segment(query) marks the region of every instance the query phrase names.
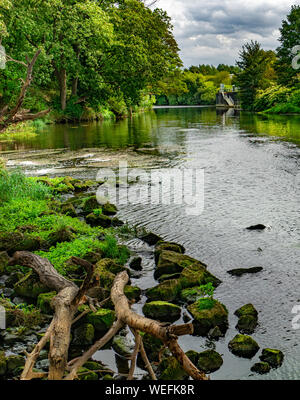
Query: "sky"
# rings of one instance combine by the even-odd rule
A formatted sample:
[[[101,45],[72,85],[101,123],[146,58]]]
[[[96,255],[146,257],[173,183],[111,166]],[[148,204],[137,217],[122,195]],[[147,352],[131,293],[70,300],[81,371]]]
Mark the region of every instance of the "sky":
[[[278,48],[279,29],[282,21],[290,11],[291,5],[300,3],[296,0],[159,0],[156,6],[167,11],[172,20],[174,27],[174,34],[181,50],[180,54],[185,66],[204,64],[212,64],[216,66],[220,63],[234,65],[242,45],[252,39],[260,42],[265,50]]]

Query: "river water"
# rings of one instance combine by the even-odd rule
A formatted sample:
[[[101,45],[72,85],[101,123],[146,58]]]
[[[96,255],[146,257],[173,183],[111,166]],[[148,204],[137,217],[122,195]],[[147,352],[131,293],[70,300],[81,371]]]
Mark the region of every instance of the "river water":
[[[129,166],[153,170],[169,168],[204,170],[204,209],[200,215],[187,216],[185,204],[153,204],[121,205],[119,216],[130,223],[143,225],[169,240],[176,241],[186,246],[186,253],[206,263],[209,270],[223,281],[215,293],[215,297],[225,304],[229,311],[230,326],[225,337],[218,342],[212,343],[203,338],[195,337],[181,338],[180,342],[185,351],[192,349],[199,351],[213,347],[223,355],[224,363],[221,369],[211,375],[211,379],[300,379],[300,330],[292,329],[292,307],[300,302],[300,238],[299,205],[300,116],[278,116],[268,117],[232,111],[223,112],[212,107],[193,108],[165,108],[138,115],[131,120],[75,125],[64,125],[50,126],[40,131],[35,138],[19,141],[0,143],[1,156],[7,158],[9,168],[20,167],[29,175],[69,175],[81,178],[94,178],[101,167],[117,167],[119,160],[127,161]],[[228,342],[237,334],[235,327],[237,319],[233,314],[236,309],[249,302],[253,303],[259,312],[259,325],[252,337],[262,346],[281,349],[286,356],[282,367],[262,376],[252,374],[249,369],[258,359],[259,353],[250,361],[233,356],[227,349]],[[154,263],[146,246],[134,240],[130,246],[144,252],[145,256],[143,276],[135,281],[143,289],[153,286],[155,282],[153,276]],[[237,278],[226,273],[230,268],[263,266],[262,272]],[[258,223],[266,225],[267,229],[261,232],[245,230],[247,226]],[[135,309],[140,312],[142,305],[136,304]],[[146,182],[140,181],[137,185],[144,186]]]

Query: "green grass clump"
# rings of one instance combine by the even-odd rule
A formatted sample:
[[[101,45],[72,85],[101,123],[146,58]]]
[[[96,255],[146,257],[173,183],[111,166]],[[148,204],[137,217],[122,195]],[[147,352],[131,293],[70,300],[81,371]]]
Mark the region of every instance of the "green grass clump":
[[[216,300],[209,298],[204,298],[197,300],[196,305],[197,303],[197,308],[199,311],[204,310],[209,310],[213,308],[216,303]]]

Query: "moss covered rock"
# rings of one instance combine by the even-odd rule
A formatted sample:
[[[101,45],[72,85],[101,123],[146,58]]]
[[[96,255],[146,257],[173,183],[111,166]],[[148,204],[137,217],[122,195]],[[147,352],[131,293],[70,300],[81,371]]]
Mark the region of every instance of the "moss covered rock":
[[[187,304],[191,304],[197,301],[197,299],[203,295],[202,291],[200,290],[199,286],[194,287],[185,289],[183,289],[180,293],[180,298],[183,302]]]
[[[138,300],[140,298],[141,294],[141,289],[139,287],[135,286],[125,286],[124,291],[124,293],[129,300]]]
[[[19,368],[24,366],[25,364],[25,360],[23,356],[19,355],[11,355],[6,358],[7,366],[7,372],[8,374],[12,374],[13,372]]]
[[[73,204],[69,203],[64,203],[66,204],[62,204],[60,208],[60,212],[65,215],[71,216],[72,217],[76,217],[76,210]]]
[[[161,363],[159,367],[159,379],[164,380],[184,380],[188,378],[188,375],[181,366],[175,357],[171,356],[164,359]]]
[[[270,372],[271,367],[270,366],[267,362],[257,362],[259,363],[255,363],[251,368],[251,371],[260,374],[265,374],[269,372]]]
[[[171,274],[184,271],[182,270],[190,265],[198,261],[193,258],[183,254],[168,250],[162,250],[160,253],[157,264],[157,267],[154,274],[155,279],[158,279],[162,275],[167,274]],[[205,265],[202,266],[205,268]]]
[[[105,332],[112,326],[115,319],[115,312],[111,310],[107,309],[102,309],[102,308],[94,312],[90,313],[87,315],[87,319],[89,323],[91,323],[97,332]]]
[[[262,350],[262,355],[260,356],[260,360],[264,362],[266,362],[273,368],[277,368],[281,366],[283,362],[284,358],[284,353],[283,355],[282,351],[275,349],[266,348]]]
[[[204,336],[208,334],[211,329],[218,326],[222,333],[226,332],[228,325],[228,312],[225,306],[216,300],[208,298],[203,298],[198,300],[194,303],[188,306],[188,310],[192,315],[194,319],[193,323],[195,330],[196,335]]]
[[[113,216],[117,214],[118,210],[116,206],[115,205],[108,202],[102,205],[102,210],[103,214],[109,216]]]
[[[49,288],[47,286],[40,282],[38,275],[33,272],[34,271],[29,271],[23,278],[14,285],[14,290],[17,295],[22,297],[35,299],[42,293],[44,293],[49,292]]]
[[[140,235],[139,234],[139,238],[151,246],[154,246],[158,242],[162,240],[162,238],[154,233],[150,232],[145,232]]]
[[[97,380],[99,379],[97,373],[86,368],[82,367],[78,369],[77,376],[79,380],[88,380],[86,381],[93,380]]]
[[[187,357],[191,360],[194,365],[197,366],[198,361],[199,357],[199,353],[193,350],[189,350],[189,351],[185,353]]]
[[[152,301],[154,302],[146,303],[143,307],[143,312],[145,316],[154,319],[161,321],[164,321],[173,322],[180,318],[181,314],[181,309],[179,306],[163,301]]]
[[[96,214],[93,212],[86,216],[86,222],[93,227],[95,227],[99,226],[103,228],[108,228],[112,226],[112,219],[108,216],[101,214]]]
[[[158,361],[158,356],[159,352],[163,349],[164,345],[163,342],[159,339],[147,333],[141,332],[142,337],[145,350],[150,361]]]
[[[5,354],[3,351],[0,351],[0,377],[5,375],[7,370],[7,364]]]
[[[84,214],[89,214],[93,212],[93,210],[97,209],[101,209],[101,205],[98,202],[96,196],[90,196],[83,199],[82,200],[80,205]]]
[[[179,293],[181,288],[179,279],[170,279],[172,280],[167,280],[154,287],[149,289],[146,291],[146,295],[149,299],[154,301],[159,300],[170,301],[174,301],[177,297]]]
[[[220,354],[217,352],[213,350],[207,350],[200,353],[199,352],[198,358],[198,362],[197,364],[198,368],[207,374],[217,371],[223,364],[223,360]]]
[[[257,353],[259,349],[259,345],[257,343],[252,337],[246,335],[240,334],[238,334],[229,342],[228,346],[231,352],[235,355],[246,358],[251,358]]]
[[[5,251],[1,251],[0,254],[0,275],[3,274],[8,263],[10,258],[9,257],[7,252]]]
[[[73,241],[75,239],[75,235],[73,229],[70,227],[63,227],[55,231],[51,232],[47,239],[47,243],[48,247],[50,247],[54,246],[58,243],[69,242]]]
[[[198,261],[188,266],[181,272],[180,279],[180,283],[182,288],[189,288],[201,285],[204,285],[211,282],[213,286],[216,287],[222,282],[209,272],[204,265]]]
[[[159,257],[162,251],[165,250],[173,251],[178,253],[183,254],[185,253],[185,249],[182,245],[172,242],[159,241],[156,245],[154,254],[155,256],[155,263],[157,264]]]
[[[120,334],[121,335],[118,335],[114,336],[112,344],[112,346],[115,352],[124,357],[127,357],[131,355],[133,351],[134,347],[134,342],[130,340],[127,336],[124,336]]]
[[[46,314],[50,314],[53,313],[53,309],[51,305],[52,298],[53,299],[56,295],[57,294],[54,290],[53,292],[43,293],[42,293],[38,296],[37,303],[38,309],[39,307],[41,311]]]
[[[41,248],[43,241],[40,237],[36,236],[32,236],[29,234],[24,234],[20,232],[8,232],[0,235],[0,251],[6,251],[10,254],[12,254],[16,251],[35,251]]]
[[[83,346],[92,344],[95,334],[95,330],[93,325],[89,323],[86,323],[81,325],[74,329],[74,335],[73,339],[72,344],[78,346],[83,345]]]
[[[249,334],[253,333],[258,323],[258,313],[254,306],[251,304],[247,304],[235,311],[235,316],[236,314],[239,318],[236,328],[242,333],[246,333]]]

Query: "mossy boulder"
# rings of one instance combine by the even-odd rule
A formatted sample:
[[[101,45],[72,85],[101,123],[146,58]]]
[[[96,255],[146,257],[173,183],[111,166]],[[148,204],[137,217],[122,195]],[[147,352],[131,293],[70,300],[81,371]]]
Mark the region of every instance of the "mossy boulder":
[[[10,259],[7,252],[5,251],[1,251],[0,254],[0,275],[4,273],[6,267]]]
[[[159,339],[147,333],[141,332],[142,337],[145,350],[150,361],[158,361],[158,355],[164,346],[163,342]]]
[[[228,346],[231,352],[235,355],[240,357],[249,358],[249,359],[253,357],[258,351],[259,350],[259,346],[255,340],[251,337],[246,335],[241,334],[237,334],[229,343]]]
[[[189,350],[189,351],[185,353],[186,355],[191,361],[196,367],[198,362],[199,357],[199,353],[193,350]]]
[[[157,264],[159,257],[162,251],[165,250],[173,251],[178,253],[183,254],[185,253],[185,249],[182,245],[172,242],[159,241],[156,245],[154,254],[155,256],[155,263]]]
[[[191,304],[197,301],[197,299],[203,295],[203,294],[199,286],[194,287],[185,289],[183,289],[180,293],[180,297],[183,302],[187,304]]]
[[[225,306],[216,300],[208,298],[203,298],[198,300],[194,303],[188,306],[188,310],[192,315],[194,319],[193,322],[195,335],[206,336],[212,328],[218,326],[221,332],[225,333],[228,327],[228,312]]]
[[[108,202],[102,205],[102,213],[105,215],[109,216],[113,216],[117,214],[118,210],[116,206],[115,205]]]
[[[190,265],[198,261],[193,258],[183,254],[168,250],[162,250],[160,253],[157,264],[157,267],[154,274],[155,279],[158,279],[162,275],[167,274],[171,274],[184,271],[182,270]],[[205,265],[202,266],[205,268]]]
[[[281,366],[283,362],[284,358],[284,353],[283,355],[282,351],[275,349],[265,348],[264,350],[263,348],[260,358],[261,361],[266,362],[273,368],[277,368]]]
[[[172,280],[167,280],[154,287],[149,289],[146,291],[146,295],[150,300],[154,301],[159,300],[170,301],[174,301],[177,297],[179,293],[181,288],[179,279],[170,279]]]
[[[24,234],[20,232],[8,232],[0,235],[0,251],[7,251],[8,254],[12,254],[16,251],[35,251],[41,248],[43,241],[40,237],[36,236],[32,236],[29,234]]]
[[[73,217],[76,217],[76,210],[73,204],[69,203],[63,203],[60,208],[60,212],[65,215]]]
[[[207,350],[200,353],[199,352],[198,358],[198,362],[197,364],[198,368],[207,374],[217,371],[223,364],[223,360],[221,355],[217,352],[213,350]]]
[[[127,357],[131,355],[134,348],[134,343],[126,336],[120,334],[115,336],[114,336],[112,344],[112,346],[115,352],[120,355],[124,357]]]
[[[79,380],[89,381],[90,380],[97,380],[99,379],[97,373],[86,368],[82,367],[78,369],[77,376]]]
[[[124,291],[124,293],[129,300],[138,300],[140,298],[141,294],[141,289],[139,287],[135,286],[125,286]]]
[[[112,226],[112,218],[111,218],[108,216],[101,214],[96,214],[93,212],[86,216],[86,222],[93,227],[97,227],[108,228]]]
[[[267,362],[257,362],[259,363],[255,363],[251,368],[251,371],[260,374],[265,374],[269,372],[270,372],[271,367],[270,366]]]
[[[143,312],[145,316],[154,319],[161,321],[173,322],[180,318],[181,314],[181,309],[179,306],[163,301],[152,301],[154,302],[146,303],[143,307]]]
[[[17,295],[22,297],[36,299],[41,293],[45,293],[49,292],[49,288],[47,286],[40,282],[38,275],[32,271],[29,271],[23,278],[14,285],[14,291]]]
[[[7,372],[8,374],[12,374],[13,372],[19,368],[24,366],[25,364],[25,360],[23,356],[19,355],[11,355],[6,358],[7,368]]]
[[[74,329],[74,335],[72,343],[74,345],[79,345],[77,346],[83,345],[83,346],[92,344],[95,334],[95,330],[93,325],[89,323],[85,323],[81,325]]]
[[[171,356],[164,359],[159,366],[159,379],[164,380],[184,380],[188,378],[188,375],[181,366],[177,359],[175,357]]]
[[[98,201],[96,197],[97,196],[92,196],[82,199],[81,204],[82,212],[85,214],[89,214],[93,212],[93,210],[97,209],[101,209],[101,206]]]
[[[7,370],[7,364],[5,354],[3,351],[0,351],[0,377],[5,375]]]
[[[37,305],[43,313],[47,314],[51,314],[53,313],[53,309],[51,305],[52,300],[57,294],[57,292],[53,291],[52,292],[44,293],[42,293],[38,296],[37,301]]]
[[[145,232],[140,235],[139,234],[139,238],[151,246],[153,246],[158,243],[156,242],[162,241],[162,238],[154,233],[152,232]]]
[[[180,276],[180,283],[182,288],[189,288],[201,285],[204,285],[211,282],[213,286],[216,287],[222,282],[209,272],[204,265],[198,261],[194,262],[183,269]]]
[[[73,241],[75,239],[75,235],[73,229],[70,227],[63,227],[55,231],[51,232],[47,239],[48,248],[54,246],[58,243],[69,242]]]
[[[181,273],[177,272],[179,273],[169,274],[162,275],[158,278],[158,282],[161,283],[167,280],[176,279],[180,278],[181,274]]]
[[[87,315],[87,319],[89,323],[91,323],[97,332],[105,332],[112,326],[115,319],[115,312],[109,309],[103,309],[101,308],[95,312],[92,312]]]
[[[238,316],[239,318],[236,328],[242,333],[246,333],[249,334],[253,333],[258,323],[258,313],[254,306],[251,304],[247,304],[236,310],[234,314]]]

